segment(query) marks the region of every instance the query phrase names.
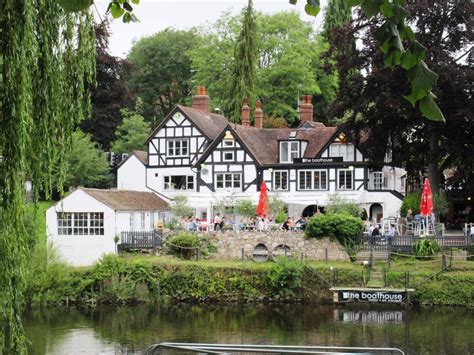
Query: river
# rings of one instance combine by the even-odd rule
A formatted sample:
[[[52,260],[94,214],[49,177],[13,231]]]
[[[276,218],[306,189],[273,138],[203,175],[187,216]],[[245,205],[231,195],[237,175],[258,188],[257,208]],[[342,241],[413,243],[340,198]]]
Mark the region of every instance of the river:
[[[474,311],[458,308],[393,308],[379,307],[363,308],[351,306],[339,307],[328,305],[252,305],[226,306],[222,305],[205,306],[181,305],[124,307],[120,308],[99,307],[94,309],[54,308],[32,310],[25,315],[24,322],[27,334],[31,342],[30,354],[141,354],[150,344],[162,342],[188,342],[307,345],[369,346],[399,347],[408,354],[474,354]]]

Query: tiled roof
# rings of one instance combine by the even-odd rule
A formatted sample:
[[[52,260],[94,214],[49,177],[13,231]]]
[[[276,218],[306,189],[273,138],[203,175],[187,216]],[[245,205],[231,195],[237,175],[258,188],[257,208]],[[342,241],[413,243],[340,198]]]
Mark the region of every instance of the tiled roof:
[[[178,106],[191,120],[202,132],[205,135],[212,140],[216,138],[229,123],[224,116],[211,113],[207,115],[200,111],[196,109],[189,107],[178,105]]]
[[[133,154],[144,164],[146,165],[148,162],[148,153],[144,151],[137,150],[133,150],[132,153]]]
[[[98,189],[82,188],[81,190],[100,202],[115,210],[130,211],[164,211],[169,210],[169,206],[167,202],[162,199],[152,192],[147,192],[123,190],[108,190]]]
[[[297,140],[309,141],[303,157],[307,158],[316,157],[327,144],[337,131],[339,127],[327,127],[320,123],[316,123],[313,128],[301,128],[297,129],[287,128],[268,128],[258,129],[251,127],[245,127],[238,125],[233,127],[238,136],[248,148],[261,165],[268,165],[277,164],[279,161],[278,150],[279,152],[278,141],[283,140],[291,140],[290,137],[291,132],[296,132],[296,136],[292,139]]]

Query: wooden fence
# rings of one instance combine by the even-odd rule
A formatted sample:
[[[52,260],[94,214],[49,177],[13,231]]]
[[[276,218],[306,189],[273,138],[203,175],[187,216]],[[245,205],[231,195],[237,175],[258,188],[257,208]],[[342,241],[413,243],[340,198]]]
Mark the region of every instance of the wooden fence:
[[[386,236],[382,237],[376,237],[363,235],[357,242],[357,247],[359,251],[385,251],[394,252],[411,253],[413,245],[422,238],[417,236],[409,235],[399,235],[390,238]],[[434,237],[426,237],[426,239],[436,241],[439,246],[442,250],[453,249],[468,250],[471,243],[470,237],[460,236],[436,236]]]
[[[155,229],[150,231],[125,231],[121,233],[121,247],[133,248],[142,249],[155,249],[162,244],[162,239],[159,234]]]

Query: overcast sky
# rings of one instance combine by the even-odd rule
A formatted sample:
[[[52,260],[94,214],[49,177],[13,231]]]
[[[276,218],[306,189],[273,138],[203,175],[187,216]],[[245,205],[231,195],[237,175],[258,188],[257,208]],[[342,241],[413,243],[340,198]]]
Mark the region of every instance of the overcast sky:
[[[173,27],[177,29],[188,29],[192,27],[214,22],[221,16],[222,12],[229,10],[235,15],[247,4],[247,0],[141,0],[138,6],[134,5],[134,12],[141,22],[135,23],[123,24],[121,20],[114,20],[111,25],[110,52],[116,56],[125,57],[129,51],[134,41],[162,30],[168,27]],[[307,16],[304,11],[305,0],[299,0],[297,5],[291,5],[288,0],[254,0],[254,7],[259,11],[266,13],[271,13],[288,10],[297,11],[302,19],[312,23],[315,30],[320,30],[323,16],[321,11],[317,17]],[[104,17],[109,0],[94,0],[101,17]],[[322,0],[320,5],[325,6],[328,0]]]

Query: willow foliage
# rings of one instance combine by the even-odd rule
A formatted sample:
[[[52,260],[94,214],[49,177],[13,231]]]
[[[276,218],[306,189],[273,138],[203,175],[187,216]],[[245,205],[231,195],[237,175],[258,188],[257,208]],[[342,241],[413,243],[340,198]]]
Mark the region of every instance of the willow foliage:
[[[88,89],[93,82],[95,49],[92,17],[90,13],[65,14],[54,0],[0,0],[0,107],[0,205],[0,353],[26,353],[25,340],[20,315],[27,253],[26,232],[23,224],[25,209],[25,178],[30,177],[33,183],[35,197],[41,191],[49,192],[53,184],[53,176],[58,177],[60,185],[64,179],[65,173],[64,168],[53,172],[53,166],[66,166],[55,162],[64,162],[67,151],[71,145],[71,134],[75,124],[89,112]]]

